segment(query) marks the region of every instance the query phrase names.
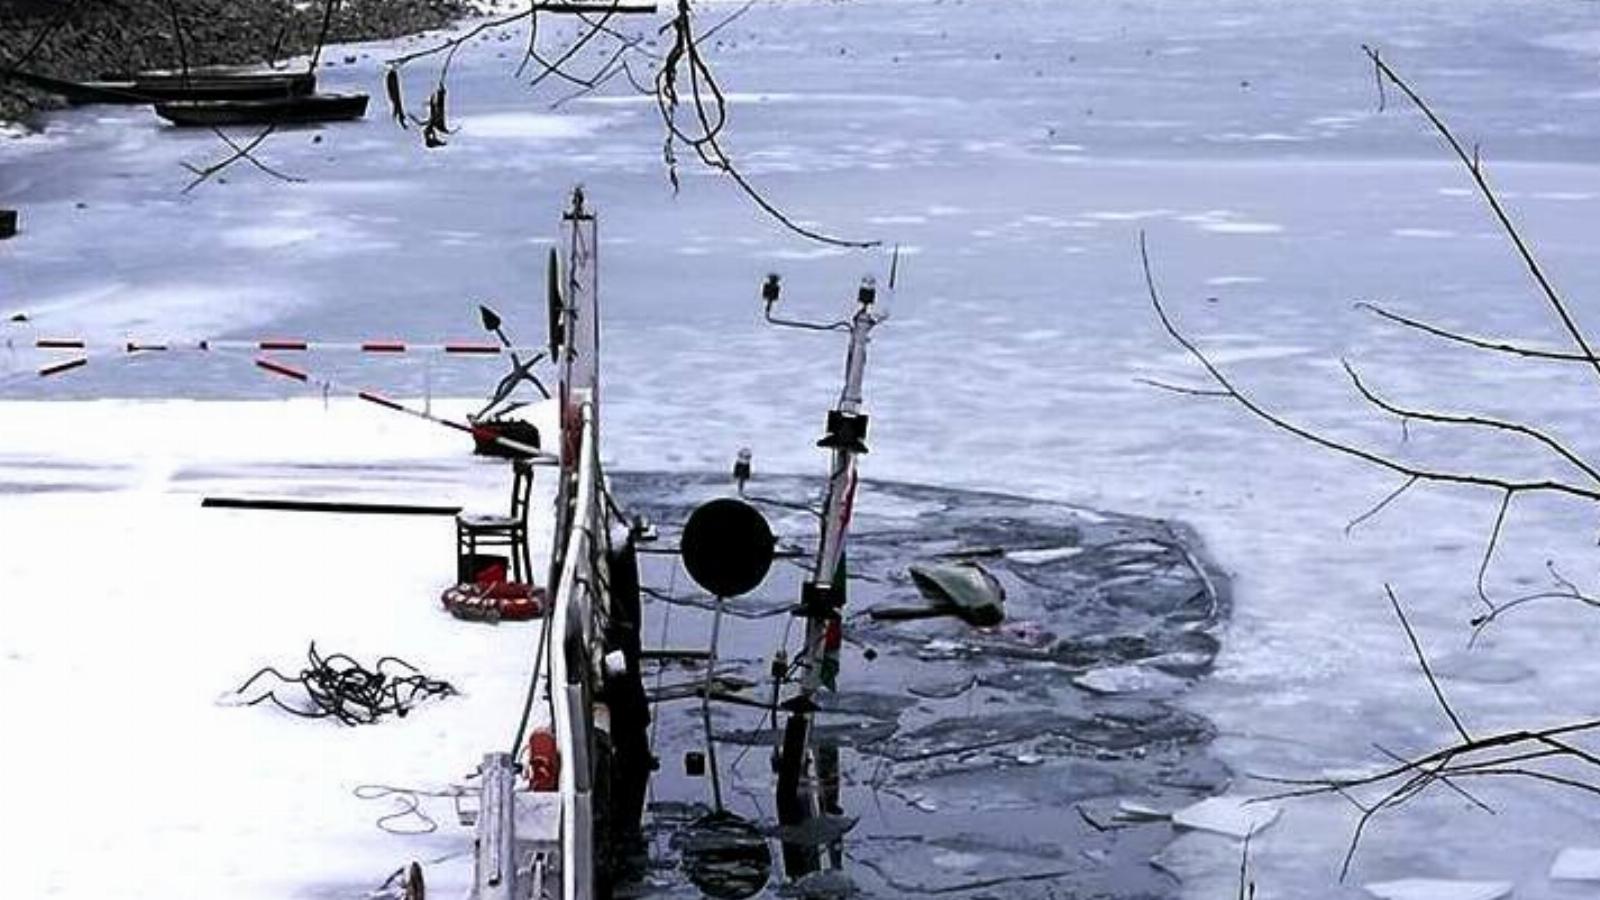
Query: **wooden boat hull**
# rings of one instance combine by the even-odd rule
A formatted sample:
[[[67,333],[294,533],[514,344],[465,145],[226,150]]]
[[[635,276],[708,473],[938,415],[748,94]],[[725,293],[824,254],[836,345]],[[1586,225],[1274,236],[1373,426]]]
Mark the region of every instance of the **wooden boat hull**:
[[[260,100],[308,96],[315,91],[315,76],[310,73],[272,73],[225,75],[213,74],[196,74],[187,79],[180,75],[149,75],[123,79],[88,81],[72,81],[18,71],[10,77],[35,88],[58,95],[75,105],[96,104],[141,104],[167,101]]]
[[[178,126],[205,127],[240,125],[306,124],[356,119],[364,117],[369,97],[364,94],[314,94],[309,96],[251,100],[178,101],[155,103],[155,110],[158,115]]]

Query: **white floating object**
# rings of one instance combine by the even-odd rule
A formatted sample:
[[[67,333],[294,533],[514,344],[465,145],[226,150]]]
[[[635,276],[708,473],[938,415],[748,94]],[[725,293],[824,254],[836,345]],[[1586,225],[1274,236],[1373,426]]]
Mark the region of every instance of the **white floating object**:
[[[1177,687],[1185,684],[1184,680],[1159,671],[1132,664],[1093,669],[1072,679],[1073,684],[1091,692],[1103,694],[1117,694],[1141,691],[1150,691]]]
[[[1509,882],[1498,882],[1412,878],[1393,881],[1374,883],[1363,885],[1366,891],[1381,900],[1496,900],[1511,896],[1513,885]]]
[[[1553,880],[1584,881],[1600,881],[1600,849],[1588,848],[1566,848],[1558,855],[1549,872],[1549,878]]]
[[[1029,565],[1040,565],[1059,560],[1071,558],[1084,552],[1082,547],[1075,546],[1065,546],[1061,547],[1026,550],[1011,551],[1004,554],[1011,560]]]
[[[1173,813],[1172,820],[1176,826],[1211,832],[1242,839],[1258,832],[1270,825],[1280,813],[1277,806],[1262,802],[1250,802],[1252,798],[1240,796],[1211,797]]]

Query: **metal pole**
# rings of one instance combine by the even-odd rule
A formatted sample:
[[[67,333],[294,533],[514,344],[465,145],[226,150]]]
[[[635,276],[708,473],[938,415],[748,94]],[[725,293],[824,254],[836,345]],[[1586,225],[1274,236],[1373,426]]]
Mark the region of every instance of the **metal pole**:
[[[719,645],[723,598],[717,597],[714,611],[709,651],[701,695],[701,711],[707,743],[707,761],[710,771],[715,811],[720,813],[724,809],[721,791],[716,752],[716,737],[712,729],[711,714],[711,697],[719,654]]]
[[[806,773],[812,755],[810,732],[816,692],[821,688],[834,689],[838,672],[842,624],[839,609],[845,600],[845,548],[856,485],[856,456],[867,451],[864,441],[868,418],[861,410],[866,353],[872,327],[883,319],[872,310],[876,297],[876,285],[867,278],[858,293],[858,309],[846,326],[850,335],[841,394],[828,419],[827,432],[820,445],[831,449],[830,472],[822,518],[821,537],[811,581],[803,586],[802,614],[807,618],[799,694],[791,703],[779,773],[778,803],[781,822],[796,825],[818,814],[815,786]],[[791,877],[821,867],[824,858],[818,853],[785,850]]]

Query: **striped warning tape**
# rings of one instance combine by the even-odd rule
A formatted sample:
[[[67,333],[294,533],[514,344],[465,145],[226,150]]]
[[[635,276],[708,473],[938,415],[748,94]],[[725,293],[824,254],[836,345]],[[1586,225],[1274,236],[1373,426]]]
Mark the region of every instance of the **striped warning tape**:
[[[258,368],[281,377],[304,383],[315,383],[334,393],[348,394],[383,408],[408,415],[461,432],[527,456],[535,461],[545,463],[559,463],[558,456],[534,446],[501,436],[492,429],[468,423],[462,423],[411,407],[372,391],[347,388],[329,379],[314,376],[308,372],[265,357],[256,357],[253,361]]]
[[[503,346],[491,343],[458,342],[444,343],[413,343],[401,341],[319,342],[289,339],[235,340],[206,340],[185,343],[173,342],[164,343],[129,341],[114,345],[97,344],[74,338],[40,338],[31,342],[31,347],[42,350],[75,350],[85,353],[94,349],[108,349],[119,355],[134,355],[156,352],[260,351],[293,352],[348,351],[382,356],[441,354],[452,356],[484,357],[505,354],[537,356],[542,348]],[[63,362],[46,365],[36,370],[39,377],[49,377],[83,367],[92,360],[86,355]]]
[[[506,347],[496,343],[463,341],[439,343],[417,343],[391,339],[345,342],[296,339],[246,339],[183,341],[155,341],[129,340],[118,342],[98,342],[75,338],[42,338],[23,343],[42,350],[103,350],[131,354],[135,353],[228,350],[317,352],[330,351],[379,354],[438,353],[450,355],[499,355],[504,353],[531,354],[539,352],[538,347]],[[15,340],[8,340],[6,345],[15,346]]]

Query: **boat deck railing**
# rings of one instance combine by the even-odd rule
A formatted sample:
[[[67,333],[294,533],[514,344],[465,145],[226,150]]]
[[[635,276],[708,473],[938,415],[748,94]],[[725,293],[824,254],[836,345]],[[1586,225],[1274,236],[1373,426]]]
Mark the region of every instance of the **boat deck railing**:
[[[575,665],[589,666],[590,650],[598,639],[596,618],[606,606],[602,591],[607,525],[604,491],[598,457],[596,418],[593,405],[587,401],[581,403],[581,425],[570,526],[561,550],[562,568],[552,596],[551,640],[547,641],[553,721],[560,756],[559,789],[561,800],[562,900],[586,900],[593,896],[594,875],[592,838],[594,815],[591,777],[588,672],[573,669]]]

